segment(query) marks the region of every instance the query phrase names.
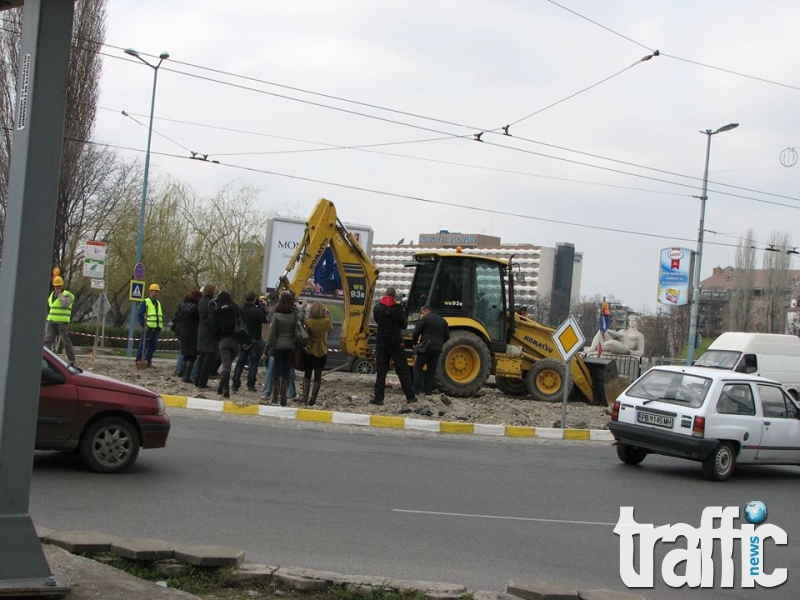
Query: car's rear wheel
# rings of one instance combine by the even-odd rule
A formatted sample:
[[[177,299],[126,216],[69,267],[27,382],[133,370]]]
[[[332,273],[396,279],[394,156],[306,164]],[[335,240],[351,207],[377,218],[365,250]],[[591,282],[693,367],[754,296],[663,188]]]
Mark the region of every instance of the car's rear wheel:
[[[80,444],[80,450],[82,458],[92,471],[103,473],[119,473],[128,469],[135,461],[138,455],[140,447],[139,435],[134,425],[122,417],[103,417],[92,423],[82,436]]]
[[[736,451],[732,443],[726,442],[721,442],[715,449],[702,463],[702,469],[704,474],[707,479],[715,481],[724,481],[731,477],[735,466]]]
[[[355,359],[352,365],[352,372],[360,374],[370,375],[375,373],[375,368],[374,363],[366,359]]]
[[[624,463],[628,465],[637,465],[641,463],[647,455],[647,451],[641,448],[621,443],[617,443],[616,448],[618,458]]]

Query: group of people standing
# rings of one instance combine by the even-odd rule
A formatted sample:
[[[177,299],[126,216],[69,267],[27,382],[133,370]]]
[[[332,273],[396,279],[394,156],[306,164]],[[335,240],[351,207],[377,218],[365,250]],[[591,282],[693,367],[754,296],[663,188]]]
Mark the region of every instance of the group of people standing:
[[[327,335],[333,328],[329,312],[320,302],[312,303],[308,312],[296,306],[293,293],[283,290],[270,307],[265,296],[258,297],[254,291],[247,292],[240,307],[226,291],[209,282],[199,290],[191,290],[184,298],[175,314],[172,327],[178,338],[180,355],[175,369],[183,382],[192,383],[199,389],[207,389],[210,377],[219,370],[217,393],[226,398],[240,389],[244,368],[248,368],[246,389],[256,392],[258,366],[263,362],[267,367],[261,399],[286,407],[289,398],[295,398],[295,367],[303,371],[302,403],[309,406],[315,406],[321,386],[322,373],[327,360]],[[377,373],[372,404],[384,405],[387,372],[393,362],[407,403],[416,402],[419,394],[432,394],[435,387],[436,372],[443,346],[449,339],[448,323],[428,306],[423,307],[412,337],[416,357],[412,374],[405,354],[403,334],[408,325],[405,307],[397,301],[395,288],[389,287],[374,308],[373,315],[377,325],[376,352]],[[54,290],[48,298],[49,309],[44,344],[51,349],[57,336],[61,337],[70,363],[74,363],[75,357],[68,331],[74,296],[63,288],[63,279],[57,275],[53,280]],[[137,351],[137,361],[146,360],[149,367],[164,323],[163,308],[159,300],[160,286],[153,283],[138,312],[139,323],[143,328],[142,342]],[[298,328],[305,329],[307,341],[298,348]],[[269,326],[266,341],[263,336],[265,325]],[[234,357],[237,364],[232,372]]]
[[[449,340],[449,326],[441,316],[433,312],[430,306],[424,306],[420,312],[420,320],[415,327],[412,337],[416,356],[414,364],[413,377],[408,365],[403,338],[403,333],[407,326],[407,317],[404,305],[396,300],[396,289],[390,286],[373,310],[373,316],[377,325],[376,350],[377,375],[374,390],[374,396],[370,403],[380,406],[384,404],[387,373],[392,362],[408,404],[416,402],[419,394],[431,395],[435,387],[436,371],[444,344]]]
[[[304,371],[302,403],[312,406],[316,403],[321,385],[321,376],[327,357],[327,336],[332,327],[328,311],[318,301],[312,304],[307,317],[303,309],[295,306],[294,296],[288,291],[281,292],[273,306],[268,306],[266,296],[259,297],[252,291],[247,293],[241,306],[237,305],[226,290],[218,290],[214,284],[207,284],[200,290],[192,290],[183,300],[175,316],[176,328],[183,360],[181,374],[183,382],[193,382],[198,389],[207,389],[210,376],[219,369],[219,381],[217,392],[226,398],[240,389],[244,368],[248,368],[246,386],[248,391],[257,391],[256,385],[258,368],[262,361],[266,364],[266,376],[262,395],[263,399],[285,407],[289,398],[297,396],[293,391],[296,366]],[[297,326],[308,332],[308,341],[299,349],[297,343]],[[262,338],[265,324],[269,325],[267,339]],[[237,364],[232,373],[234,357]]]

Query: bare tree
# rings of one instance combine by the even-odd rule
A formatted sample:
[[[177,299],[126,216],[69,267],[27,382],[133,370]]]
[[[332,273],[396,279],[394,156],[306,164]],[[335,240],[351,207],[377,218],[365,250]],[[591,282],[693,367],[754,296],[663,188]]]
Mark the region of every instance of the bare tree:
[[[528,305],[528,317],[541,324],[548,325],[550,314],[550,296],[537,295],[534,298]]]
[[[789,271],[791,255],[786,252],[790,249],[791,237],[788,232],[773,231],[770,235],[768,250],[764,252],[763,263],[766,279],[764,290],[765,327],[768,333],[783,333],[785,329],[787,302],[787,294],[792,291]]]
[[[740,239],[735,256],[735,278],[733,287],[731,291],[730,307],[731,315],[731,330],[736,331],[750,331],[752,327],[753,294],[755,278],[755,250],[753,245],[754,231],[751,227]]]
[[[62,154],[55,234],[53,241],[53,264],[62,267],[68,286],[75,274],[72,270],[84,236],[94,212],[102,183],[114,162],[113,154],[88,145],[94,127],[102,66],[99,51],[105,38],[106,0],[83,0],[76,4],[73,25],[73,41],[70,59],[64,138]],[[17,84],[16,68],[23,14],[21,8],[3,12],[5,25],[0,32],[0,77],[3,81],[0,96],[0,121],[4,128],[0,145],[0,217],[4,226],[11,141],[11,128]]]
[[[642,316],[640,324],[640,329],[645,339],[645,356],[650,357],[656,356],[661,357],[670,356],[669,339],[669,328],[670,322],[669,311],[673,308],[667,308],[665,313],[664,309],[658,308],[654,316],[648,309]]]
[[[4,12],[4,25],[0,30],[0,252],[2,247],[5,225],[9,177],[14,113],[14,107],[19,49],[19,41],[21,34],[21,9],[15,9]]]

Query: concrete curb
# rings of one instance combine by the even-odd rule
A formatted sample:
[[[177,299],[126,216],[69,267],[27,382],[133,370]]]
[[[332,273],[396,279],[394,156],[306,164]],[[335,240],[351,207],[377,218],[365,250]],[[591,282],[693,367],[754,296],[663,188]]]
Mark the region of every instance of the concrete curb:
[[[358,575],[347,575],[305,568],[275,566],[246,562],[244,552],[219,546],[182,546],[155,539],[117,537],[93,531],[58,531],[36,525],[37,535],[42,543],[55,545],[69,552],[93,554],[107,552],[130,559],[151,563],[156,556],[165,561],[172,559],[182,564],[212,567],[233,567],[233,578],[243,586],[252,581],[278,582],[286,588],[300,592],[323,593],[333,586],[364,592],[382,588],[423,596],[427,600],[460,600],[469,595],[476,600],[646,600],[637,593],[602,589],[576,590],[548,582],[536,580],[510,580],[503,591],[471,591],[459,584]],[[93,580],[103,578],[102,586],[108,597],[120,598],[165,597],[155,584],[136,579],[119,570],[116,575],[105,565],[98,563],[93,564],[82,559],[79,572],[75,573],[77,593],[68,597],[82,600],[88,596],[80,595],[81,590],[97,587]],[[170,597],[193,598],[178,592]],[[173,562],[164,566],[181,568]]]
[[[586,441],[613,441],[613,435],[607,430],[545,428],[481,424],[447,421],[436,421],[395,416],[346,413],[313,409],[254,404],[239,404],[235,402],[183,396],[162,394],[165,404],[172,408],[184,408],[232,414],[261,416],[289,420],[361,426],[453,434]]]

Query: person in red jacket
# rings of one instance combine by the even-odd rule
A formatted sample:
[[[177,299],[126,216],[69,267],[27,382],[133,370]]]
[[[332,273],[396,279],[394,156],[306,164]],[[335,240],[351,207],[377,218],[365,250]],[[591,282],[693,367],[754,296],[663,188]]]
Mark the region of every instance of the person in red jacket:
[[[416,402],[416,398],[413,388],[410,371],[404,349],[403,333],[407,326],[407,319],[404,307],[395,300],[396,290],[390,286],[372,312],[377,325],[376,350],[377,375],[374,390],[374,398],[369,402],[378,405],[384,405],[386,375],[392,361],[408,403]]]

